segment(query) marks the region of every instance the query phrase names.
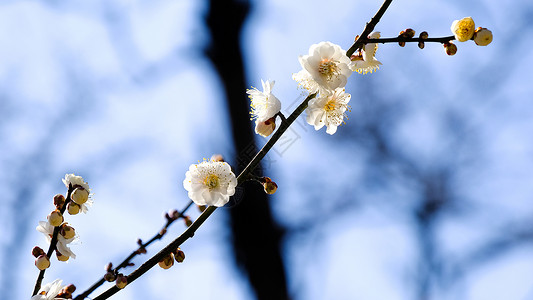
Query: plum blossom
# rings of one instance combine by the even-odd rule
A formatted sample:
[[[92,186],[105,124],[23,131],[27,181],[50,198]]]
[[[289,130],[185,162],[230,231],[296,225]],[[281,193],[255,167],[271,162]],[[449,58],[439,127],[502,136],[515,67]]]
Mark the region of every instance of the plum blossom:
[[[225,205],[229,200],[230,196],[234,195],[237,184],[237,180],[235,174],[232,172],[229,164],[225,162],[211,161],[205,160],[198,164],[192,164],[186,173],[186,177],[183,183],[184,188],[188,191],[188,197],[198,205],[211,205],[219,207]]]
[[[348,110],[348,102],[350,101],[351,95],[346,93],[343,88],[338,88],[332,93],[326,95],[322,94],[318,97],[310,100],[306,111],[308,124],[313,125],[316,131],[325,126],[327,127],[326,132],[331,135],[337,131],[337,127],[342,125],[346,110]]]
[[[378,47],[377,43],[369,43],[364,45],[362,51],[357,54],[352,56],[352,60],[351,69],[361,74],[365,74],[369,72],[371,73],[377,70],[382,63],[375,58]],[[376,39],[380,38],[380,32],[373,32],[367,37],[371,39]]]
[[[350,64],[350,60],[346,55],[346,51],[339,46],[330,42],[322,42],[318,44],[314,44],[310,47],[308,55],[299,56],[299,61],[303,69],[299,72],[293,75],[293,79],[299,83],[299,85],[306,89],[311,93],[319,92],[324,93],[346,86],[347,78],[351,75]]]
[[[274,85],[275,81],[271,81],[269,80],[265,82],[261,80],[263,89],[263,93],[256,88],[248,89],[247,92],[251,101],[251,114],[256,123],[255,132],[263,136],[269,136],[275,128],[275,117],[279,112],[281,108],[281,103],[277,97],[272,94],[272,89]]]
[[[58,279],[56,279],[56,280],[41,287],[41,288],[38,293],[31,298],[31,300],[55,300],[64,299],[62,298],[55,298],[61,291],[63,287],[62,286],[62,280]]]

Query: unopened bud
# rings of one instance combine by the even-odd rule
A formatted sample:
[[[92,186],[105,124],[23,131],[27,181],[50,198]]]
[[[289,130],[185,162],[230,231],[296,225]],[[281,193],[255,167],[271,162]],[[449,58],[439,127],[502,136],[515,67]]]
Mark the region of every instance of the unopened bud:
[[[40,270],[43,270],[48,268],[49,266],[50,268],[50,261],[47,255],[45,254],[43,254],[36,258],[35,263],[36,267]]]
[[[175,253],[175,259],[178,263],[182,263],[184,261],[185,257],[185,253],[179,248],[178,248]]]
[[[32,255],[37,258],[38,257],[41,255],[44,255],[45,253],[43,249],[37,246],[35,246],[32,250]]]
[[[65,291],[71,294],[75,292],[76,288],[75,286],[76,285],[70,284],[64,288]]]
[[[424,31],[420,33],[419,38],[422,39],[427,39],[428,37],[428,33],[425,31]]]
[[[162,228],[159,233],[161,236],[165,235],[167,231],[167,229],[166,228]]]
[[[401,41],[399,42],[398,43],[400,47],[405,47],[406,43],[402,41]]]
[[[443,45],[445,49],[446,54],[450,56],[452,56],[456,54],[457,52],[457,46],[450,41],[448,43],[444,43]]]
[[[187,227],[191,226],[193,223],[193,222],[189,216],[186,216],[183,218],[185,223]]]
[[[478,27],[475,32],[473,38],[476,45],[481,46],[486,46],[492,42],[493,38],[492,32],[486,28]]]
[[[52,211],[47,217],[48,221],[52,226],[56,227],[62,224],[64,220],[63,216],[60,211],[56,209],[57,210]]]
[[[116,281],[116,286],[120,289],[124,288],[127,284],[128,283],[127,278],[127,276],[125,276],[121,273],[120,272],[117,276]]]
[[[56,194],[53,199],[53,202],[57,209],[59,209],[64,205],[65,201],[65,197],[61,194]]]
[[[110,261],[107,265],[106,263],[105,270],[107,271],[111,271],[113,267],[113,265]]]
[[[68,225],[64,224],[61,228],[60,233],[65,239],[70,239],[74,237],[75,235],[75,229],[72,227]]]
[[[115,281],[116,277],[114,273],[112,271],[108,271],[104,276],[104,280],[109,281],[107,282],[111,282]]]
[[[409,28],[405,30],[403,36],[407,38],[413,38],[415,34],[415,31],[413,29]]]
[[[169,253],[171,254],[166,256],[158,263],[160,267],[164,269],[168,269],[173,266],[174,262],[174,257],[172,253]]]
[[[211,161],[218,162],[223,162],[225,161],[222,155],[220,154],[214,154],[210,159]]]
[[[421,41],[419,43],[418,41],[418,46],[420,49],[424,49],[425,45],[425,43]]]
[[[66,255],[64,255],[58,251],[56,249],[56,258],[60,261],[64,262],[69,260],[70,257]]]
[[[170,210],[168,214],[169,214],[170,217],[174,220],[178,219],[180,215],[180,213],[175,209],[171,209],[173,210]]]
[[[77,203],[70,201],[67,205],[67,210],[70,215],[75,215],[79,213],[81,208]]]
[[[89,195],[89,192],[85,189],[82,187],[77,187],[72,193],[71,198],[74,202],[80,205],[85,203],[88,199]]]
[[[277,190],[278,187],[276,183],[272,181],[268,181],[264,183],[263,182],[264,190],[267,194],[274,194]]]
[[[206,205],[199,205],[197,206],[199,210],[201,213],[204,212],[207,207]]]

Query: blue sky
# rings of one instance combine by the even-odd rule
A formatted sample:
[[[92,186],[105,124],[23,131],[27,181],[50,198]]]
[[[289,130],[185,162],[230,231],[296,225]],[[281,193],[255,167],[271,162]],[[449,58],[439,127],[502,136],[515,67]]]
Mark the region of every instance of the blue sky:
[[[352,94],[350,118],[333,137],[314,129],[301,118],[289,133],[295,142],[268,155],[272,162],[266,170],[281,188],[271,199],[276,219],[290,230],[284,246],[290,290],[299,299],[414,299],[419,252],[410,213],[421,195],[417,182],[391,169],[387,177],[369,180],[368,151],[355,137],[366,114],[363,108],[384,107],[400,114],[387,131],[397,148],[412,158],[428,173],[442,165],[456,165],[452,182],[458,209],[439,220],[435,235],[442,254],[449,260],[459,259],[491,239],[529,224],[533,210],[533,154],[530,70],[532,65],[530,17],[533,7],[529,2],[473,1],[394,1],[376,29],[389,38],[408,27],[428,31],[431,37],[449,35],[451,21],[471,15],[478,25],[490,28],[496,39],[487,48],[461,42],[457,55],[448,58],[439,44],[429,44],[421,51],[413,44],[403,48],[391,44],[380,46],[376,57],[384,64],[376,74],[351,76],[346,91]],[[201,1],[121,1],[82,2],[6,1],[0,4],[0,105],[1,223],[7,232],[0,238],[0,260],[14,268],[14,285],[0,287],[0,295],[30,295],[37,273],[29,250],[35,245],[45,246],[44,238],[33,228],[50,213],[53,194],[66,192],[60,178],[72,172],[83,176],[93,188],[95,203],[87,215],[69,216],[67,221],[77,229],[83,243],[72,247],[79,257],[67,264],[53,263],[44,282],[61,278],[83,290],[101,276],[106,263],[119,261],[133,249],[137,238],[149,239],[163,225],[162,212],[185,206],[188,197],[181,184],[188,166],[214,153],[234,155],[229,136],[229,123],[219,80],[202,51],[209,38],[201,19],[207,8]],[[287,113],[303,96],[290,76],[300,69],[297,57],[308,52],[309,45],[327,40],[348,48],[381,3],[374,1],[270,1],[257,1],[244,30],[243,42],[249,86],[260,86],[260,79],[276,80],[275,92]],[[174,299],[175,295],[196,299],[250,299],[250,290],[232,263],[225,211],[221,208],[183,248],[187,256],[185,263],[167,270],[156,268],[113,298],[118,299]],[[438,285],[432,288],[432,299],[533,299],[533,269],[531,245],[526,243],[472,268],[453,289]],[[450,124],[461,124],[460,142],[450,132]],[[173,226],[164,242],[182,232],[183,225]],[[159,243],[148,251],[153,253],[165,244]]]

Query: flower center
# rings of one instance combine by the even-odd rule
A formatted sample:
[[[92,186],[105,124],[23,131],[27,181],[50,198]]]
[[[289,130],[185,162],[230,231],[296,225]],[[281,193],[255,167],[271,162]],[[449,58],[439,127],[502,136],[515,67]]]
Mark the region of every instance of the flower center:
[[[327,78],[327,80],[331,80],[332,77],[338,75],[339,71],[339,69],[335,61],[333,61],[329,59],[323,59],[320,63],[318,69],[319,73]]]
[[[336,106],[335,99],[333,99],[329,100],[326,104],[325,103],[324,110],[328,112],[332,111],[336,109]]]
[[[220,181],[218,176],[213,174],[208,174],[204,179],[204,185],[208,187],[210,191],[216,188],[220,185]]]

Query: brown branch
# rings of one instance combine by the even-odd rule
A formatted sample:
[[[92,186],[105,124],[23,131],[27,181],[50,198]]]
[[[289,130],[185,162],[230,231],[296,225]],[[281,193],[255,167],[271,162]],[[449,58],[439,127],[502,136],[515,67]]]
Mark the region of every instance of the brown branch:
[[[166,217],[167,222],[158,233],[151,238],[148,242],[144,243],[140,242],[138,249],[134,251],[120,263],[117,267],[110,271],[116,275],[120,269],[130,266],[131,260],[136,256],[144,252],[141,250],[144,249],[157,240],[160,240],[164,235],[171,224],[175,221],[183,217],[185,212],[192,206],[193,202],[194,201],[190,201],[182,210],[177,217]],[[100,280],[95,283],[88,289],[74,298],[74,300],[83,300],[95,290],[99,287],[106,282],[103,276]]]
[[[371,43],[380,43],[384,44],[387,43],[408,42],[430,42],[445,43],[450,41],[455,40],[455,36],[445,36],[447,37],[428,38],[424,39],[420,38],[410,38],[402,37],[390,38],[368,39],[369,38],[362,39],[362,43],[364,44]]]
[[[46,254],[49,259],[50,259],[53,253],[56,249],[56,245],[58,240],[58,236],[61,226],[55,226],[49,248]],[[39,291],[46,271],[46,269],[42,269],[39,273],[32,295],[36,295]],[[74,189],[77,185],[74,188],[70,182],[69,186],[66,199],[64,205],[59,209],[62,216],[66,209],[67,205],[71,200],[71,194]]]
[[[126,277],[129,284],[141,276],[153,267],[160,261],[174,251],[188,239],[194,236],[196,231],[217,208],[214,206],[209,206],[196,220],[193,224],[189,227],[177,238],[155,255]],[[264,147],[258,152],[252,160],[240,174],[237,178],[237,185],[240,185],[247,180],[249,176],[268,152],[279,139],[282,135],[303,111],[307,108],[308,102],[316,96],[316,93],[309,95],[281,125]],[[119,291],[120,289],[115,285],[104,292],[92,300],[100,300],[107,299]]]
[[[349,58],[354,52],[362,47],[367,36],[372,32],[379,21],[392,2],[392,0],[385,0],[384,2],[375,15],[366,25],[363,31],[359,36],[352,46],[348,49],[346,54]]]

